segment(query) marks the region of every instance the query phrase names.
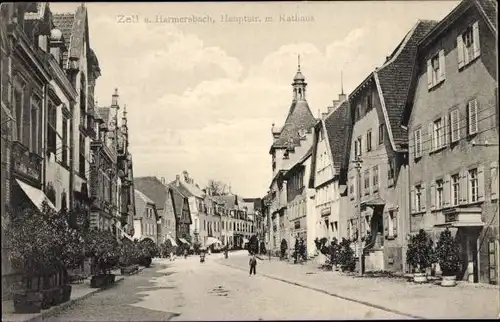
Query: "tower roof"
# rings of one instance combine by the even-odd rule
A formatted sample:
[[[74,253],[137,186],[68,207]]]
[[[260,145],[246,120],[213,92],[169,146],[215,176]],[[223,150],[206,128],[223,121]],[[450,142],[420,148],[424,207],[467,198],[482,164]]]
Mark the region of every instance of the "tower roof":
[[[289,110],[289,112],[282,130],[279,137],[274,141],[272,148],[282,148],[289,147],[293,143],[294,145],[298,145],[300,140],[299,135],[299,130],[304,130],[309,131],[317,122],[312,113],[310,109],[306,100],[302,100],[298,101],[293,101]]]

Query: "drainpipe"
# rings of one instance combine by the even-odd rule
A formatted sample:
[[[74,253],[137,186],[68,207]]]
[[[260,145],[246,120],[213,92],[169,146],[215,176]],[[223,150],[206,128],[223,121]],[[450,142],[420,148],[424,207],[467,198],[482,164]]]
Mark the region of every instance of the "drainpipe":
[[[74,208],[74,164],[73,160],[74,146],[74,116],[75,118],[74,112],[75,100],[72,99],[70,102],[70,107],[71,117],[69,129],[70,134],[69,137],[69,166],[70,170],[69,183],[69,190],[68,194],[69,198],[69,209],[73,210]]]
[[[44,85],[43,92],[42,107],[41,116],[43,120],[41,132],[42,138],[42,146],[41,150],[42,154],[42,169],[40,175],[41,176],[42,192],[46,192],[45,186],[46,180],[46,171],[47,163],[48,159],[46,153],[48,144],[46,138],[45,139],[46,124],[48,124],[48,115],[47,110],[48,106],[47,102],[48,98],[48,85]]]
[[[404,174],[403,182],[405,182],[404,187],[404,191],[402,195],[404,196],[404,201],[402,209],[406,212],[404,216],[400,216],[401,221],[402,233],[400,237],[402,242],[402,259],[403,273],[409,273],[408,266],[406,260],[406,253],[408,245],[408,235],[411,230],[411,212],[410,179],[409,154],[402,154],[403,159],[408,162],[403,162],[406,168]]]

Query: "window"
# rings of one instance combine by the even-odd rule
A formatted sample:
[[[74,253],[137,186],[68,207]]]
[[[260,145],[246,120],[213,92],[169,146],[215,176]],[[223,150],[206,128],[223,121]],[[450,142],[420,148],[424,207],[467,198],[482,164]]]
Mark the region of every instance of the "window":
[[[450,115],[451,123],[451,142],[457,142],[460,138],[460,129],[459,114],[459,110],[460,109],[456,108],[455,109],[451,111]]]
[[[459,69],[467,65],[480,55],[480,49],[479,26],[477,21],[475,23],[467,28],[462,34],[457,37],[457,45],[458,61],[458,65]]]
[[[371,130],[369,130],[366,135],[366,148],[367,152],[371,151],[372,149],[372,139]]]
[[[365,195],[369,194],[370,192],[370,174],[368,169],[364,171],[364,191]]]
[[[437,209],[439,209],[443,208],[443,189],[444,185],[443,180],[437,180],[436,183],[436,205]]]
[[[357,138],[355,142],[355,156],[361,156],[362,154],[362,138],[361,136]]]
[[[41,144],[42,146],[41,137],[42,124],[41,121],[41,100],[37,97],[33,97],[31,103],[31,109],[30,140],[30,146],[31,152],[41,155]]]
[[[422,155],[422,148],[421,133],[421,129],[418,129],[414,131],[414,157],[417,158],[421,157]]]
[[[378,165],[377,165],[373,167],[373,183],[374,191],[378,191],[379,183],[379,171]]]
[[[14,106],[16,117],[16,128],[17,140],[21,141],[22,143],[22,116],[24,99],[23,90],[20,86],[16,86],[14,90]]]
[[[350,196],[354,196],[355,193],[354,188],[354,177],[351,177],[349,180],[349,194]]]
[[[469,101],[467,105],[468,121],[468,134],[471,135],[476,134],[478,131],[478,122],[477,118],[478,110],[477,101],[478,100],[474,99],[470,101]]]
[[[417,185],[416,187],[415,185],[415,208],[417,212],[423,211],[422,210],[422,194],[423,190],[421,185]]]
[[[394,158],[391,158],[388,163],[388,181],[392,181],[394,180],[395,172],[395,168],[394,164],[395,160]]]
[[[366,97],[366,108],[367,112],[371,110],[373,108],[372,99],[372,93],[370,92],[369,91]]]
[[[430,58],[427,62],[428,89],[430,89],[442,82],[445,78],[445,59],[444,50],[440,50],[437,54]]]
[[[460,176],[459,174],[455,174],[451,176],[452,184],[452,205],[455,206],[459,204],[460,192]]]
[[[56,154],[57,136],[57,112],[56,108],[53,103],[49,101],[48,106],[48,117],[47,136],[47,140],[48,152],[52,152],[55,156]]]
[[[468,186],[469,191],[468,196],[469,194],[470,198],[469,202],[477,202],[478,200],[479,193],[478,176],[478,170],[476,169],[472,169],[468,171],[469,177],[469,188]]]
[[[444,119],[440,118],[429,124],[429,138],[431,149],[431,151],[444,147],[447,143],[446,135],[447,129],[446,125],[447,121],[447,116],[446,115]]]
[[[383,144],[384,142],[384,124],[380,124],[379,127],[379,144]]]

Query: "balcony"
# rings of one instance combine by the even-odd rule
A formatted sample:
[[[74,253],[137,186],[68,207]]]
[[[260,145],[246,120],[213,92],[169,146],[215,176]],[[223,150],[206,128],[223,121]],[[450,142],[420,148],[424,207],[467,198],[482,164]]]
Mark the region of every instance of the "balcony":
[[[12,162],[12,168],[14,172],[23,177],[38,182],[41,180],[41,175],[42,159],[39,155],[29,152],[28,148],[18,141],[14,141],[12,144],[12,156],[11,154]]]

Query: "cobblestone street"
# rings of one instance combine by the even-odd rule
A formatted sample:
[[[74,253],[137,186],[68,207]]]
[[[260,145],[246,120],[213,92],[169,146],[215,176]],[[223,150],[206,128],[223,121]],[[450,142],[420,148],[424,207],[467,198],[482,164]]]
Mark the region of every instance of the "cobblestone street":
[[[84,321],[123,320],[127,321],[192,320],[223,320],[334,319],[402,319],[406,317],[345,300],[340,299],[318,292],[271,279],[260,275],[249,277],[247,272],[222,265],[216,262],[223,257],[219,254],[211,254],[203,265],[196,256],[186,259],[178,259],[172,263],[166,260],[155,260],[154,267],[145,270],[138,275],[130,277],[115,287],[97,294],[67,309],[49,320],[54,321]],[[245,252],[230,255],[248,261]]]

